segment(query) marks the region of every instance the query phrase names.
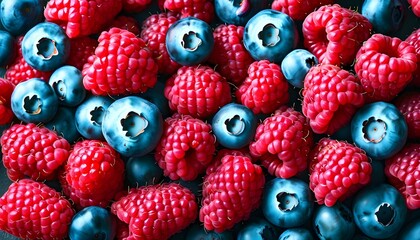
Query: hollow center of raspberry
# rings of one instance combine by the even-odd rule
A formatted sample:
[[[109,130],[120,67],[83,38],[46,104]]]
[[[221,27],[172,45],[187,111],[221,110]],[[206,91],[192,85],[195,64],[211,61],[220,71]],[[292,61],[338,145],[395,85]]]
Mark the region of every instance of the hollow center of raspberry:
[[[383,203],[376,209],[375,214],[375,220],[383,226],[386,226],[384,227],[391,225],[394,221],[396,213],[392,206],[388,203]]]
[[[37,55],[41,57],[45,60],[48,60],[55,56],[59,54],[54,40],[47,38],[41,38],[36,45],[37,51]]]
[[[100,107],[96,107],[91,111],[90,112],[90,116],[91,116],[90,120],[92,121],[94,125],[101,126],[102,124],[102,122],[105,111],[103,107],[99,106]]]
[[[134,112],[129,112],[125,118],[121,119],[121,124],[122,128],[125,133],[125,136],[132,138],[134,138],[140,135],[144,132],[148,125],[148,123],[147,119],[142,116],[144,115]]]
[[[58,80],[52,84],[52,86],[58,98],[62,101],[65,99],[66,93],[66,87],[65,83],[61,80]]]
[[[234,135],[236,136],[242,134],[245,128],[245,124],[243,120],[239,115],[236,115],[231,118],[227,119],[224,123],[227,131],[229,134]]]
[[[42,109],[42,100],[36,95],[32,95],[34,96],[26,96],[23,101],[23,107],[26,113],[30,114],[31,115],[36,115],[41,113]]]
[[[190,31],[186,34],[184,34],[181,44],[184,49],[188,51],[196,51],[202,43],[202,39],[195,33],[196,32]]]
[[[279,192],[276,197],[279,204],[279,209],[282,211],[290,211],[294,209],[299,203],[298,199],[295,194],[291,193],[283,192]]]
[[[270,47],[274,46],[278,43],[279,43],[281,39],[280,38],[279,33],[280,35],[280,30],[274,25],[270,23],[268,24],[266,24],[263,28],[258,34],[258,38],[262,41],[262,45],[265,47]]]
[[[386,123],[382,120],[381,119],[377,119],[374,117],[370,117],[369,119],[364,121],[363,124],[362,132],[364,133],[364,139],[368,142],[377,143],[381,142],[384,138],[386,134],[387,127]]]

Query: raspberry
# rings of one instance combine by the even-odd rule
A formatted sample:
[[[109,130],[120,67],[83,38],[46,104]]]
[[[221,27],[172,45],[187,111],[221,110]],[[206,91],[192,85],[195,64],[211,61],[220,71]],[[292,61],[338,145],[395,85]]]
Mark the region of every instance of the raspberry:
[[[234,149],[228,149],[222,148],[224,149],[219,149],[212,163],[207,167],[206,172],[207,175],[215,171],[220,164],[221,164],[223,157],[225,157],[227,155],[238,156],[242,156],[247,157],[253,161],[254,163],[254,160],[251,155],[248,148]]]
[[[184,66],[178,69],[177,73],[167,80],[164,92],[165,97],[169,100],[169,107],[181,114],[190,115],[193,117],[203,119],[212,115],[218,111],[218,109],[231,101],[230,87],[228,83],[220,74],[210,67],[202,65],[203,66]]]
[[[69,226],[71,222],[74,212],[69,201],[64,198],[57,192],[43,183],[36,182],[30,179],[23,179],[11,184],[6,192],[0,199],[0,229],[22,239],[42,239],[46,240],[53,239],[65,239],[68,235]]]
[[[267,114],[272,113],[282,105],[287,103],[289,99],[288,88],[288,83],[281,71],[280,66],[274,63],[271,63],[267,60],[259,60],[261,61],[256,61],[251,64],[248,69],[248,76],[236,91],[236,96],[239,102],[252,110],[256,114],[262,113]]]
[[[264,174],[261,167],[252,163],[250,158],[243,156],[226,155],[222,159],[220,165],[212,172],[205,176],[203,186],[203,193],[202,206],[199,212],[199,220],[204,223],[204,228],[209,231],[222,232],[231,228],[237,223],[243,220],[247,220],[250,216],[251,212],[259,206],[261,199],[265,182]]]
[[[420,187],[418,184],[418,179],[420,168],[420,144],[407,144],[401,151],[389,159],[385,160],[385,174],[387,178],[392,185],[399,190],[401,194],[405,197],[407,206],[410,209],[416,209],[420,208]]]
[[[417,56],[415,50],[415,48],[406,42],[394,37],[394,38],[380,34],[373,34],[364,44],[357,53],[356,59],[356,63],[354,66],[355,71],[358,76],[369,101],[390,101],[399,93],[404,89],[412,78],[417,68]]]
[[[215,138],[211,131],[211,125],[206,123],[199,119],[186,115],[175,114],[175,115],[166,119],[164,125],[164,131],[159,144],[156,149],[155,157],[160,167],[164,170],[164,174],[173,180],[181,179],[186,181],[190,181],[196,179],[198,175],[204,173],[208,165],[212,162],[215,151]]]
[[[146,9],[152,2],[152,0],[122,0],[123,7],[122,5],[123,11],[130,13],[138,13]]]
[[[88,58],[95,53],[95,50],[98,44],[98,43],[95,39],[88,37],[80,37],[78,38],[74,38],[70,39],[71,50],[68,58],[66,64],[69,65],[73,66],[82,71],[83,69],[84,64],[88,62]]]
[[[214,47],[208,61],[216,66],[216,70],[229,81],[236,85],[240,85],[244,81],[247,76],[247,71],[250,65],[254,60],[244,46],[242,41],[243,37],[244,27],[233,25],[220,25],[213,30],[214,41]]]
[[[213,20],[215,14],[214,9],[213,1],[209,0],[165,0],[163,4],[164,9],[179,14],[180,18],[193,17],[197,18],[209,23]]]
[[[15,87],[13,83],[8,80],[1,78],[0,79],[0,125],[5,125],[11,123],[14,117],[14,114],[11,108],[11,96]],[[0,131],[0,135],[1,137],[1,133]]]
[[[85,0],[73,1],[49,0],[44,11],[44,15],[47,21],[55,23],[64,28],[69,38],[73,38],[91,35],[92,34],[98,33],[122,10],[122,0]]]
[[[152,185],[135,188],[130,189],[127,195],[114,202],[111,207],[111,212],[119,217],[119,219],[129,225],[129,237],[126,239],[166,239],[190,225],[197,217],[198,206],[194,194],[188,189],[176,183],[168,183],[160,185]]]
[[[99,44],[95,50],[95,54],[88,59],[88,63],[85,64],[82,72],[83,76],[83,84],[87,90],[91,90],[94,95],[124,95],[143,92],[154,86],[157,80],[157,66],[152,57],[151,51],[147,48],[145,43],[142,39],[138,38],[131,32],[117,28],[113,28],[108,31],[102,32],[98,39]]]
[[[77,208],[91,206],[97,206],[106,207],[118,192],[123,189],[124,173],[124,162],[121,160],[120,155],[105,142],[94,140],[84,140],[75,144],[71,152],[64,170],[64,172],[60,179],[65,195],[71,198]]]
[[[282,178],[290,178],[294,176],[298,173],[305,170],[308,164],[308,156],[313,144],[313,134],[305,117],[299,112],[291,108],[283,106],[271,116],[266,118],[257,128],[254,141],[249,146],[250,152],[255,158],[260,159],[263,166],[267,168],[270,174]]]
[[[408,92],[408,91],[402,94],[395,99],[395,105],[400,111],[403,114],[408,126],[408,138],[414,140],[420,140],[420,93],[413,91]]]
[[[163,74],[170,75],[175,73],[180,66],[180,65],[171,59],[168,53],[166,46],[166,34],[170,26],[178,20],[178,18],[168,13],[161,13],[152,15],[145,20],[142,26],[142,30],[140,36],[145,42],[148,47],[152,52],[155,60],[158,66],[158,73]]]
[[[307,74],[304,81],[302,111],[305,116],[309,119],[312,130],[316,133],[321,134],[323,133],[332,134],[344,126],[349,123],[356,110],[364,104],[363,90],[356,76],[345,70],[337,66],[327,64],[323,64],[312,67]]]
[[[420,17],[420,1],[418,0],[408,0],[408,2],[414,14],[418,17]]]
[[[314,11],[315,9],[324,5],[333,4],[335,0],[324,0],[310,1],[288,0],[274,0],[271,7],[273,9],[285,13],[290,16],[293,20],[304,20],[308,14]]]
[[[410,44],[415,48],[417,57],[417,70],[414,72],[412,81],[411,82],[414,86],[419,87],[420,87],[420,66],[419,68],[420,62],[420,28],[411,33],[411,34],[404,40]],[[420,11],[420,3],[419,5],[419,13]]]
[[[132,17],[126,16],[120,15],[122,16],[118,16],[111,21],[107,29],[108,30],[115,27],[116,28],[118,28],[126,30],[131,32],[137,36],[140,36],[140,28],[138,23],[136,19]]]
[[[348,65],[352,64],[357,52],[365,40],[369,38],[371,34],[372,26],[366,17],[355,11],[344,8],[337,4],[323,6],[308,15],[303,22],[302,30],[304,39],[304,46],[317,57],[320,63],[324,63],[336,65]]]
[[[329,207],[333,206],[338,201],[342,201],[356,192],[370,181],[372,171],[372,167],[366,154],[359,148],[349,143],[343,141],[339,141],[323,137],[312,151],[310,157],[310,173],[309,186],[314,193],[318,204],[324,204]]]
[[[54,132],[45,127],[39,127],[32,123],[27,124],[14,124],[8,129],[4,131],[0,139],[2,148],[3,158],[3,163],[7,171],[7,175],[13,182],[26,177],[27,176],[36,181],[51,180],[55,178],[57,173],[57,170],[66,162],[69,155],[70,145],[67,140],[58,135]]]

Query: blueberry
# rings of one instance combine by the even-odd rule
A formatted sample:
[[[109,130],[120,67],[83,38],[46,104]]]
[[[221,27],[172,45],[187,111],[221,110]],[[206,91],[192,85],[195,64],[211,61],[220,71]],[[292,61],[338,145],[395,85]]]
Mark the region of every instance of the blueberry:
[[[43,7],[39,0],[2,0],[0,6],[0,19],[4,29],[11,33],[12,35],[17,36],[22,35],[25,33],[31,28],[42,21],[43,19],[44,8]]]
[[[406,142],[408,133],[407,132],[407,124],[402,114],[393,104],[384,102],[375,102],[366,105],[357,111],[351,122],[351,132],[354,143],[361,148],[372,158],[376,160],[381,160],[386,159],[392,156],[402,149]]]
[[[45,123],[51,120],[55,115],[57,111],[58,107],[58,99],[54,91],[50,85],[42,79],[38,78],[33,78],[26,81],[20,83],[16,85],[11,97],[11,104],[12,110],[18,119],[27,123],[31,122],[36,123]]]
[[[13,61],[16,55],[17,48],[16,45],[17,45],[14,37],[7,32],[2,30],[0,30],[0,66],[5,66]]]
[[[285,231],[279,236],[278,240],[313,240],[313,237],[309,230],[304,228],[290,228]]]
[[[44,22],[36,25],[26,33],[23,39],[21,48],[23,57],[27,63],[35,69],[42,71],[51,71],[56,69],[64,64],[68,57],[70,52],[70,41],[63,29],[57,24],[49,22]]]
[[[53,88],[58,98],[61,105],[67,106],[71,106],[73,107],[79,105],[84,99],[86,95],[86,90],[83,85],[83,77],[81,71],[73,66],[67,65],[55,70],[52,74],[49,80],[49,83]]]
[[[351,240],[355,234],[356,228],[353,220],[352,213],[343,203],[337,202],[333,207],[329,207],[322,205],[315,210],[313,224],[314,230],[319,239],[323,240],[332,239]]]
[[[223,21],[224,23],[229,24],[244,26],[249,20],[252,17],[260,11],[268,7],[268,0],[215,0],[214,3],[215,12],[219,19]]]
[[[80,135],[76,127],[75,114],[75,110],[74,108],[66,107],[60,106],[62,107],[58,107],[57,113],[55,115],[52,120],[45,124],[45,128],[46,127],[54,131],[59,135],[66,139],[71,144],[76,142],[80,137]]]
[[[399,239],[402,240],[409,240],[418,239],[420,235],[420,218],[416,218],[418,219],[415,219],[409,223],[400,231],[399,235]]]
[[[126,166],[126,176],[128,183],[131,187],[136,187],[154,184],[158,183],[162,180],[163,176],[163,170],[158,166],[154,156],[149,154],[141,157],[130,157],[127,162],[125,166]]]
[[[401,28],[405,14],[404,8],[403,4],[401,0],[380,0],[382,1],[374,0],[364,0],[362,7],[362,15],[366,17],[372,25],[374,31],[378,33],[387,34],[395,32]]]
[[[205,61],[213,50],[214,44],[213,32],[209,24],[199,19],[192,17],[188,17],[179,20],[173,24],[171,26],[168,30],[166,36],[166,47],[170,57],[174,61],[182,65],[187,66],[196,65]]]
[[[146,92],[138,94],[138,96],[151,102],[157,106],[162,114],[163,118],[167,118],[171,115],[171,111],[168,103],[168,99],[165,97],[164,93],[165,83],[161,80],[163,79],[158,79],[158,80],[153,88],[149,88]]]
[[[232,240],[234,239],[233,234],[231,231],[225,231],[221,233],[217,233],[213,231],[209,231],[205,230],[203,226],[199,223],[195,223],[189,226],[185,239],[189,239],[210,240]]]
[[[285,56],[297,46],[299,35],[295,23],[287,14],[271,9],[264,9],[251,18],[246,25],[244,31],[244,36],[243,38],[244,46],[255,60],[261,60],[265,59],[275,63],[281,63]]]
[[[307,183],[297,178],[284,179],[280,178],[275,178],[266,184],[263,195],[261,208],[266,219],[275,225],[284,228],[288,228],[302,226],[309,220],[312,214],[314,203],[313,195]]]
[[[354,200],[353,207],[353,213],[356,224],[359,228],[366,236],[377,239],[385,239],[399,232],[405,221],[407,214],[407,209],[404,197],[392,186],[388,184],[381,184],[373,187],[367,188],[364,189],[357,194]]]
[[[279,237],[280,233],[279,229],[263,218],[256,218],[247,222],[239,231],[237,235],[237,240],[257,240],[276,239]]]
[[[303,88],[304,84],[304,79],[307,73],[311,67],[319,63],[317,58],[313,54],[308,51],[304,49],[295,49],[286,55],[281,64],[281,69],[285,77],[289,83],[295,87],[299,88]]]

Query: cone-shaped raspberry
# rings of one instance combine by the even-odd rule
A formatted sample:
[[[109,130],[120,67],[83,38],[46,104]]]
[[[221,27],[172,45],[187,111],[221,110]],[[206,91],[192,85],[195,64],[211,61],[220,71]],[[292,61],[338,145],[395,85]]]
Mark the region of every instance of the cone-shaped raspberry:
[[[274,0],[271,6],[272,9],[283,12],[290,16],[293,20],[304,20],[308,14],[314,11],[315,9],[324,5],[330,4],[334,3],[334,0],[324,0],[310,1],[288,0]]]
[[[164,0],[163,7],[164,9],[172,12],[177,14],[181,17],[179,18],[193,17],[197,18],[209,23],[213,20],[215,14],[214,9],[213,1],[209,0],[202,0],[198,1],[194,0]]]
[[[1,78],[0,79],[0,125],[5,125],[11,123],[14,117],[14,114],[11,108],[11,96],[13,92],[15,85],[11,82],[8,80]]]
[[[413,46],[415,48],[417,57],[417,70],[414,72],[412,81],[410,83],[417,87],[420,87],[420,42],[420,28],[414,31],[404,40]],[[419,2],[419,12],[420,10],[420,0]]]
[[[407,134],[408,132],[408,138],[414,141],[420,141],[420,93],[417,91],[407,91],[402,94],[395,99],[394,104],[404,116],[407,124],[408,129]]]

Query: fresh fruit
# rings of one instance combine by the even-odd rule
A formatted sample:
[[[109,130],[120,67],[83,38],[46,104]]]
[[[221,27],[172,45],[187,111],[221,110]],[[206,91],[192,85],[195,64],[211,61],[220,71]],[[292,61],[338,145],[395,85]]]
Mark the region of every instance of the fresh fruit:
[[[409,223],[406,224],[400,232],[398,237],[399,237],[400,240],[409,240],[414,239],[420,235],[420,219],[418,218],[416,219],[415,219]]]
[[[413,78],[410,83],[415,86],[418,87],[420,87],[420,66],[419,68],[420,62],[420,28],[418,29],[413,31],[405,40],[407,42],[412,45],[415,49],[417,58],[417,69],[415,72],[414,71]]]
[[[13,92],[15,87],[13,83],[5,79],[1,78],[0,79],[0,125],[4,125],[12,122],[13,118],[14,118],[14,114],[11,107],[11,96]]]
[[[203,226],[199,223],[195,223],[189,226],[186,234],[185,239],[190,239],[211,240],[235,240],[233,232],[228,230],[221,233],[217,233],[213,231],[209,231],[205,230]]]
[[[401,0],[388,0],[382,1],[368,0],[363,2],[361,13],[367,18],[372,25],[373,30],[377,33],[387,34],[395,32],[401,28],[405,16],[405,12],[403,4]]]
[[[290,16],[294,21],[304,20],[308,14],[312,12],[321,6],[331,4],[335,2],[334,0],[326,0],[310,1],[288,0],[274,0],[272,3],[271,8],[275,10],[280,11]]]
[[[75,111],[76,109],[70,107],[66,107],[60,106],[62,107],[58,107],[57,112],[53,118],[48,122],[43,124],[45,125],[44,126],[51,130],[55,132],[60,136],[67,140],[70,144],[74,143],[81,137],[77,129],[75,121]]]
[[[163,170],[159,167],[155,158],[153,155],[149,154],[141,157],[130,157],[127,161],[125,165],[125,172],[126,178],[128,182],[128,185],[134,188],[137,187],[149,185],[157,184],[162,181],[163,175]]]
[[[0,6],[0,19],[3,26],[8,32],[15,36],[23,35],[30,29],[34,26],[39,23],[43,20],[43,14],[44,6],[42,5],[40,0],[2,0]]]
[[[0,66],[6,66],[11,63],[15,60],[17,48],[17,44],[15,39],[10,33],[6,31],[0,30]]]
[[[278,240],[312,240],[314,239],[310,231],[305,228],[290,228],[286,230],[279,236]]]
[[[224,0],[215,0],[214,3],[215,12],[219,19],[226,24],[230,24],[238,26],[245,26],[248,21],[256,14],[260,11],[268,7],[270,1],[264,0],[244,0],[240,1]]]
[[[274,226],[264,218],[259,218],[255,219],[252,219],[248,221],[247,222],[239,231],[237,235],[237,240],[258,240],[273,239],[277,239],[279,235],[280,231]]]
[[[408,4],[410,5],[411,9],[416,16],[419,17],[420,17],[420,1],[418,0],[407,0]]]
[[[420,141],[420,94],[415,91],[406,91],[397,97],[393,103],[403,115],[407,124],[408,132],[408,139],[415,141],[415,140]]]
[[[284,76],[289,83],[295,87],[300,88],[304,88],[304,80],[306,75],[312,67],[318,65],[318,60],[313,54],[308,51],[304,49],[295,49],[286,55],[281,64],[281,70]]]
[[[65,64],[70,65],[82,71],[83,69],[84,64],[88,62],[88,58],[95,53],[95,50],[98,44],[98,43],[95,39],[88,37],[80,37],[76,38],[71,38],[70,41],[70,46],[71,52],[70,50],[69,56]]]
[[[122,10],[129,13],[133,13],[140,12],[146,9],[152,2],[152,0],[122,0],[122,5],[123,3]]]
[[[324,205],[319,206],[315,211],[313,220],[313,224],[314,230],[316,234],[319,239],[336,239],[351,240],[355,234],[356,230],[356,226],[353,218],[351,210],[345,205],[341,203],[338,203],[333,206],[328,207]]]
[[[209,23],[213,20],[214,16],[214,8],[213,1],[209,0],[198,0],[200,1],[192,0],[161,0],[164,1],[163,6],[164,10],[167,10],[176,14],[180,16],[180,18],[184,18],[193,17],[201,20],[205,22]]]
[[[65,65],[55,70],[50,77],[49,82],[55,93],[58,98],[60,105],[74,107],[80,104],[84,99],[86,95],[86,90],[83,86],[83,77],[81,71],[75,67],[70,65]]]
[[[154,87],[148,89],[146,92],[138,94],[136,95],[152,103],[158,107],[160,112],[161,112],[163,118],[166,118],[173,114],[172,113],[171,108],[170,110],[168,99],[164,96],[165,84],[166,78],[158,77],[158,81],[156,83]]]

